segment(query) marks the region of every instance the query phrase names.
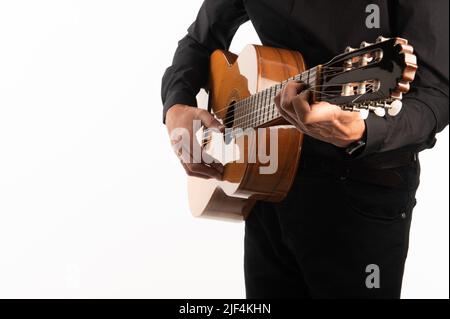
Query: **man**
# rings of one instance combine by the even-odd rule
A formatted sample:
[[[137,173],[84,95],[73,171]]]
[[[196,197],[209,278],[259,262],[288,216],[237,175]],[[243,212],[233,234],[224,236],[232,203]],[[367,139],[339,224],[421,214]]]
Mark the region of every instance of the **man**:
[[[264,45],[300,51],[310,67],[326,62],[349,46],[357,47],[362,41],[375,40],[378,36],[407,38],[414,47],[418,58],[419,69],[411,90],[403,99],[403,110],[398,116],[380,118],[371,114],[365,121],[356,113],[343,112],[336,106],[325,103],[309,106],[302,83],[290,82],[276,100],[279,111],[288,121],[306,134],[298,175],[288,196],[280,203],[258,202],[246,223],[245,246],[245,275],[247,298],[399,298],[408,246],[409,230],[419,179],[418,152],[434,146],[436,133],[448,126],[448,0],[352,0],[344,1],[322,0],[205,0],[194,23],[190,26],[187,36],[180,41],[171,66],[166,71],[162,83],[165,122],[170,134],[175,128],[192,129],[193,120],[199,119],[207,127],[220,128],[221,124],[207,112],[196,108],[195,94],[207,84],[209,55],[216,49],[227,49],[238,27],[250,19]],[[219,165],[183,163],[188,174],[206,178],[220,178],[223,168]],[[370,13],[368,6],[379,13],[379,26],[365,23]]]

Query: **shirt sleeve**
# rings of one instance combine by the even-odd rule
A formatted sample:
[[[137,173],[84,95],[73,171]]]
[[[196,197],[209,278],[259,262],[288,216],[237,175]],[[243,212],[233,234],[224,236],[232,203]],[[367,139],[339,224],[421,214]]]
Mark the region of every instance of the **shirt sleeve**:
[[[436,133],[442,131],[449,123],[449,100],[448,96],[449,74],[449,40],[448,36],[449,24],[448,18],[449,6],[449,0],[417,0],[413,1],[407,0],[396,0],[392,8],[391,19],[396,36],[407,39],[414,48],[418,61],[418,67],[416,78],[411,84],[411,91],[404,96],[402,111],[395,117],[386,116],[381,118],[372,113],[366,121],[366,146],[360,156],[400,149],[405,149],[417,152],[434,146]]]
[[[163,122],[165,119],[165,115],[169,108],[176,104],[183,104],[193,106],[197,106],[196,97],[200,89],[205,87],[207,83],[209,71],[209,61],[211,53],[217,49],[228,50],[231,41],[239,26],[249,19],[245,10],[242,0],[205,0],[200,9],[197,17],[193,24],[189,27],[187,35],[179,41],[173,60],[172,64],[166,71],[162,80],[161,94],[163,103]]]

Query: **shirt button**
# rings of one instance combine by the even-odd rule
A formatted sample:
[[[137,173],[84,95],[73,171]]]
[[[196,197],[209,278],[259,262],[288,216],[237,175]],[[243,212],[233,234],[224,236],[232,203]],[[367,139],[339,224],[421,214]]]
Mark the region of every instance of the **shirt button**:
[[[407,215],[404,211],[401,215],[402,220],[403,219],[406,219]]]

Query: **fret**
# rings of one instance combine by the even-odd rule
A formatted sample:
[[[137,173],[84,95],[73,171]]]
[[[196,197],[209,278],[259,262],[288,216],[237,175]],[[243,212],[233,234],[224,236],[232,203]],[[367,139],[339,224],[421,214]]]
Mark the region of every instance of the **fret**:
[[[251,127],[254,127],[257,121],[258,121],[258,117],[257,114],[261,111],[259,107],[260,99],[261,99],[260,96],[259,92],[257,93],[256,94],[256,104],[253,110],[252,115],[253,115],[251,121]]]
[[[269,112],[270,96],[269,97],[268,90],[265,90],[265,97],[264,101],[266,112],[269,113]],[[269,116],[269,115],[268,113],[268,118]]]
[[[242,117],[244,113],[246,102],[246,100],[242,100],[244,101],[241,101],[239,114],[238,121],[239,125],[238,123],[237,127],[241,127],[242,123]]]
[[[253,111],[254,116],[253,116],[256,123],[258,123],[259,112],[260,112],[259,108],[257,106],[254,112]]]
[[[271,101],[270,103],[272,107],[272,118],[276,117],[273,115],[275,115],[274,110],[274,103],[275,95],[274,97],[271,93]]]
[[[248,116],[252,101],[251,97],[247,100],[246,107],[244,115],[242,119],[242,129],[246,129],[245,128],[248,118]]]
[[[233,127],[238,125],[239,120],[238,115],[240,110],[238,101],[237,103],[234,104],[233,119],[232,127],[233,125]]]
[[[264,123],[265,111],[264,95],[264,91],[262,91],[261,94],[261,113],[260,122],[263,123]]]
[[[256,107],[254,115],[254,121],[252,127],[256,126],[259,119],[260,114],[261,110],[259,105],[260,103],[260,94],[259,91],[256,95]]]
[[[255,108],[257,103],[257,96],[255,93],[252,97],[252,101],[250,111],[249,109],[249,114],[247,122],[247,128],[251,127],[251,125],[252,119],[256,110]]]
[[[260,96],[260,112],[259,123],[264,123],[264,91],[261,91]]]
[[[242,122],[242,117],[241,119],[242,113],[242,111],[244,104],[240,103],[239,104],[238,110],[235,116],[234,117],[236,120],[237,118],[237,127],[240,127]]]
[[[250,97],[247,107],[247,110],[244,118],[243,119],[243,127],[244,129],[247,128],[249,122],[250,116],[252,109],[253,97]]]
[[[266,90],[265,90],[263,91],[262,92],[262,109],[263,117],[261,121],[261,124],[265,123],[264,118],[264,116],[266,112]]]
[[[268,99],[267,103],[269,107],[269,112],[270,112],[272,97],[272,87],[268,89]]]
[[[261,92],[263,91],[259,92],[259,101],[258,105],[259,111],[259,116],[257,120],[257,126],[259,122],[260,124],[263,114],[263,92]]]
[[[243,127],[242,126],[244,123],[245,111],[247,108],[248,103],[248,99],[246,100],[245,101],[243,105],[242,103],[241,111],[239,117],[239,127]]]
[[[260,96],[259,103],[259,107],[260,115],[257,122],[257,125],[259,125],[264,121],[262,121],[264,113],[264,101],[263,99],[264,95],[262,90],[259,94]]]
[[[272,119],[276,118],[275,117],[275,110],[276,108],[274,103],[271,104],[272,114]]]
[[[247,127],[252,127],[255,116],[257,112],[257,108],[255,108],[257,104],[257,94],[253,94],[255,95],[252,95],[252,102],[249,117],[247,123]]]
[[[263,90],[262,93],[262,109],[263,117],[261,123],[261,124],[264,123],[264,116],[266,112],[266,90]]]
[[[261,107],[260,105],[261,111],[261,115],[259,121],[259,125],[263,124],[264,122],[265,105],[265,90],[261,91]]]
[[[262,119],[263,121],[261,122],[266,123],[267,114],[266,109],[266,104],[264,101],[263,106],[263,115]]]
[[[241,102],[239,114],[239,123],[238,127],[241,127],[243,120],[242,118],[245,113],[245,107],[247,102],[245,99],[242,104]]]
[[[245,103],[242,104],[239,111],[238,120],[239,123],[238,127],[241,127],[243,122],[243,118],[241,117],[243,117],[246,103],[246,100]]]
[[[243,126],[244,126],[247,113],[249,102],[249,98],[247,98],[244,105],[241,117],[240,116],[241,121],[240,128],[244,129],[243,128]]]
[[[245,104],[245,109],[244,113],[242,117],[242,125],[241,123],[242,127],[240,128],[245,129],[245,125],[247,121],[248,116],[248,112],[251,102],[251,96],[247,101],[246,106]]]

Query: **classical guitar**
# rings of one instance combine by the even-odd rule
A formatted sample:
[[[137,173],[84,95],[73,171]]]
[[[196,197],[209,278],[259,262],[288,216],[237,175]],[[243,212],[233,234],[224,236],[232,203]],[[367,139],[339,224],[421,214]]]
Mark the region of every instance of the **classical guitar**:
[[[252,45],[247,46],[239,56],[220,50],[213,52],[210,61],[210,78],[208,88],[208,107],[211,113],[228,128],[225,133],[204,129],[200,129],[198,137],[206,152],[222,162],[225,166],[222,180],[207,180],[189,176],[188,185],[188,192],[191,211],[194,216],[236,220],[242,220],[247,217],[256,201],[281,201],[286,195],[290,188],[297,170],[301,151],[303,136],[297,129],[287,123],[278,113],[273,99],[289,80],[301,81],[307,84],[313,102],[324,101],[340,106],[344,110],[361,112],[361,117],[367,117],[371,111],[380,116],[394,116],[400,112],[402,95],[409,91],[409,83],[414,80],[417,64],[412,46],[404,39],[379,37],[375,43],[371,44],[364,42],[356,49],[348,47],[343,54],[338,55],[330,61],[307,70],[302,55],[298,52],[275,48]],[[261,149],[270,144],[277,146],[277,169],[269,173],[262,173],[267,167],[267,163],[256,156]],[[263,147],[257,141],[267,141]]]

